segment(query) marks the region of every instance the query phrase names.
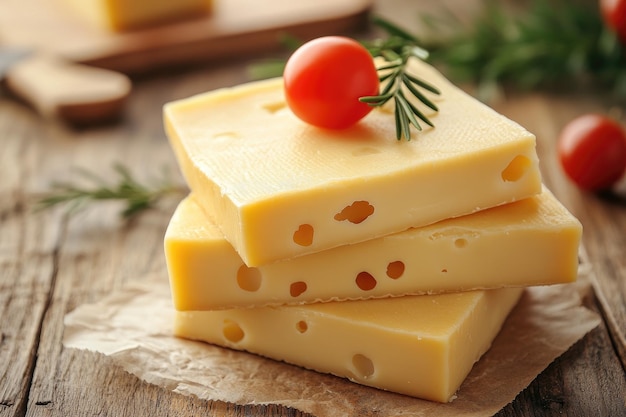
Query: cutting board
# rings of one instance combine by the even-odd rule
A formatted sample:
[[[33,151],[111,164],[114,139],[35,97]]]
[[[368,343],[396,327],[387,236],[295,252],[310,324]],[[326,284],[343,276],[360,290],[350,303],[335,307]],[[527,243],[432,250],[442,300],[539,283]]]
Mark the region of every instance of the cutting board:
[[[280,47],[280,34],[287,33],[303,40],[327,34],[334,34],[357,30],[366,23],[372,0],[214,0],[214,12],[207,17],[177,22],[129,32],[117,33],[88,25],[65,8],[62,0],[0,0],[0,44],[15,47],[33,48],[78,63],[86,64],[130,74],[138,73],[165,66],[255,54]]]

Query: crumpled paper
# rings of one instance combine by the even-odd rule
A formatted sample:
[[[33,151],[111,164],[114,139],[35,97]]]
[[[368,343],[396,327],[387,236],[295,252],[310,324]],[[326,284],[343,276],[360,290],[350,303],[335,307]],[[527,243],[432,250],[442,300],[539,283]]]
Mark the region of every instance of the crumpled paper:
[[[580,292],[590,288],[585,278],[574,284],[528,288],[506,322],[490,349],[474,367],[451,403],[439,404],[362,386],[337,377],[322,374],[250,354],[172,337],[173,308],[166,275],[152,274],[94,304],[80,306],[65,317],[64,347],[102,352],[127,371],[148,382],[187,395],[239,404],[278,404],[299,409],[319,417],[342,415],[347,416],[491,416],[508,404],[540,373],[556,358],[601,322],[599,316],[581,305]]]

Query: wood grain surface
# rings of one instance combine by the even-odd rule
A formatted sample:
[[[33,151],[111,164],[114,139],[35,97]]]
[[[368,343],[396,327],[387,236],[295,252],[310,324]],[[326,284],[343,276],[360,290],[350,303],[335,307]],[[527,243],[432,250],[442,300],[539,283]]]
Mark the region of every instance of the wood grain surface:
[[[0,99],[0,417],[35,416],[267,416],[304,416],[299,411],[276,406],[242,406],[197,400],[143,382],[111,364],[110,359],[97,354],[62,348],[63,317],[79,305],[96,301],[147,273],[165,270],[162,236],[178,199],[174,198],[128,223],[118,218],[119,205],[112,203],[97,204],[70,216],[62,209],[35,211],[33,202],[55,181],[80,181],[75,168],[86,168],[105,177],[112,175],[115,162],[131,167],[134,177],[149,182],[160,176],[163,169],[169,169],[176,181],[183,184],[162,128],[161,106],[166,102],[219,87],[234,85],[246,81],[248,60],[235,60],[166,72],[161,71],[134,80],[134,88],[121,119],[108,125],[79,129],[45,119],[4,91]],[[543,175],[553,192],[584,224],[584,255],[595,272],[594,293],[585,298],[585,305],[601,314],[604,321],[545,370],[497,416],[626,416],[626,336],[626,201],[582,193],[565,179],[556,161],[555,142],[559,130],[571,118],[588,111],[610,112],[620,108],[593,93],[511,93],[491,105],[537,134]],[[424,2],[390,1],[376,3],[383,13],[406,19],[405,7],[417,7]]]

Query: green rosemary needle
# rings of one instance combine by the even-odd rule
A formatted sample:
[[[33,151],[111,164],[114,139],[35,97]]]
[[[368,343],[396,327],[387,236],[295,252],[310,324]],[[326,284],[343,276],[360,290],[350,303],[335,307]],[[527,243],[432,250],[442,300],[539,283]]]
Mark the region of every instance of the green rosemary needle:
[[[128,219],[146,210],[154,207],[158,201],[168,195],[178,194],[182,195],[189,190],[165,180],[154,186],[143,185],[133,178],[129,170],[120,164],[116,164],[114,168],[119,179],[112,185],[107,183],[101,178],[90,172],[83,170],[78,171],[82,176],[94,183],[94,187],[86,188],[70,183],[53,183],[51,192],[37,201],[37,208],[42,209],[68,203],[70,211],[75,211],[89,202],[107,200],[125,202],[125,207],[121,213],[122,217]]]
[[[381,57],[386,61],[384,65],[378,68],[380,82],[385,85],[378,95],[362,97],[359,100],[372,106],[382,106],[393,98],[395,107],[396,138],[400,141],[403,137],[410,141],[410,125],[421,131],[422,127],[418,119],[430,126],[434,126],[427,116],[408,100],[405,94],[405,89],[424,104],[433,110],[438,112],[438,107],[420,91],[418,87],[437,95],[441,92],[434,86],[408,73],[407,66],[410,58],[415,58],[425,60],[428,56],[428,52],[417,45],[417,40],[411,35],[381,18],[374,22],[387,30],[390,36],[386,39],[376,41],[366,45],[373,57]]]

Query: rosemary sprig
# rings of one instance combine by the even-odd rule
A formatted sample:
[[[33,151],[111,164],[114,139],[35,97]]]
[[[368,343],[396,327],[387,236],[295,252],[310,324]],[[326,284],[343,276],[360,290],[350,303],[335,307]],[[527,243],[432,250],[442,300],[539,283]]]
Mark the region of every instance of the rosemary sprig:
[[[92,182],[95,186],[86,188],[70,183],[56,183],[52,185],[52,191],[37,201],[37,208],[42,209],[67,203],[71,212],[79,209],[89,202],[107,200],[115,200],[125,202],[125,207],[121,213],[122,217],[128,219],[146,210],[154,207],[165,196],[177,194],[182,195],[188,191],[185,187],[177,186],[166,180],[162,180],[155,186],[150,186],[139,183],[131,174],[129,169],[117,163],[114,167],[118,177],[117,181],[113,185],[109,184],[102,178],[89,171],[83,170],[78,171],[84,178]]]
[[[426,60],[429,54],[426,50],[420,47],[418,39],[403,29],[388,21],[378,17],[374,17],[373,22],[387,32],[388,37],[364,43],[373,57],[381,57],[386,63],[377,69],[380,81],[384,86],[378,95],[363,97],[359,100],[375,107],[381,107],[393,98],[395,107],[394,113],[396,128],[396,137],[399,141],[403,137],[410,141],[410,124],[418,130],[422,130],[419,120],[432,127],[434,126],[428,117],[406,98],[406,91],[412,95],[432,110],[438,111],[438,107],[425,95],[417,87],[424,89],[439,96],[440,91],[434,86],[408,72],[407,68],[410,58]]]
[[[448,18],[438,18],[434,16],[422,16],[422,23],[427,24],[434,34],[449,33],[451,28],[461,28],[448,37],[436,36],[424,45],[429,49],[431,62],[440,67],[457,82],[469,81],[476,83],[481,91],[491,91],[494,86],[507,85],[523,89],[532,89],[558,86],[570,88],[584,85],[588,85],[610,92],[616,96],[626,97],[626,48],[606,26],[600,14],[597,2],[546,0],[535,0],[526,8],[512,13],[499,2],[491,0],[486,5],[482,12],[468,22],[461,22],[450,13]]]
[[[379,94],[360,98],[361,101],[375,107],[379,107],[384,105],[393,98],[395,107],[396,137],[399,141],[403,137],[410,141],[410,124],[419,130],[423,130],[419,120],[433,127],[433,122],[405,97],[407,92],[436,112],[439,108],[418,89],[424,89],[436,95],[440,94],[439,90],[434,86],[410,74],[407,69],[409,59],[414,58],[426,60],[429,54],[426,50],[419,46],[419,40],[407,31],[387,20],[375,15],[372,19],[373,24],[383,30],[387,36],[370,41],[360,41],[374,58],[381,57],[386,63],[378,68],[379,79],[384,86]],[[249,67],[248,72],[253,79],[259,79],[282,75],[286,60],[276,59],[259,62]],[[300,45],[294,37],[284,38],[289,41],[288,45],[292,51]]]

